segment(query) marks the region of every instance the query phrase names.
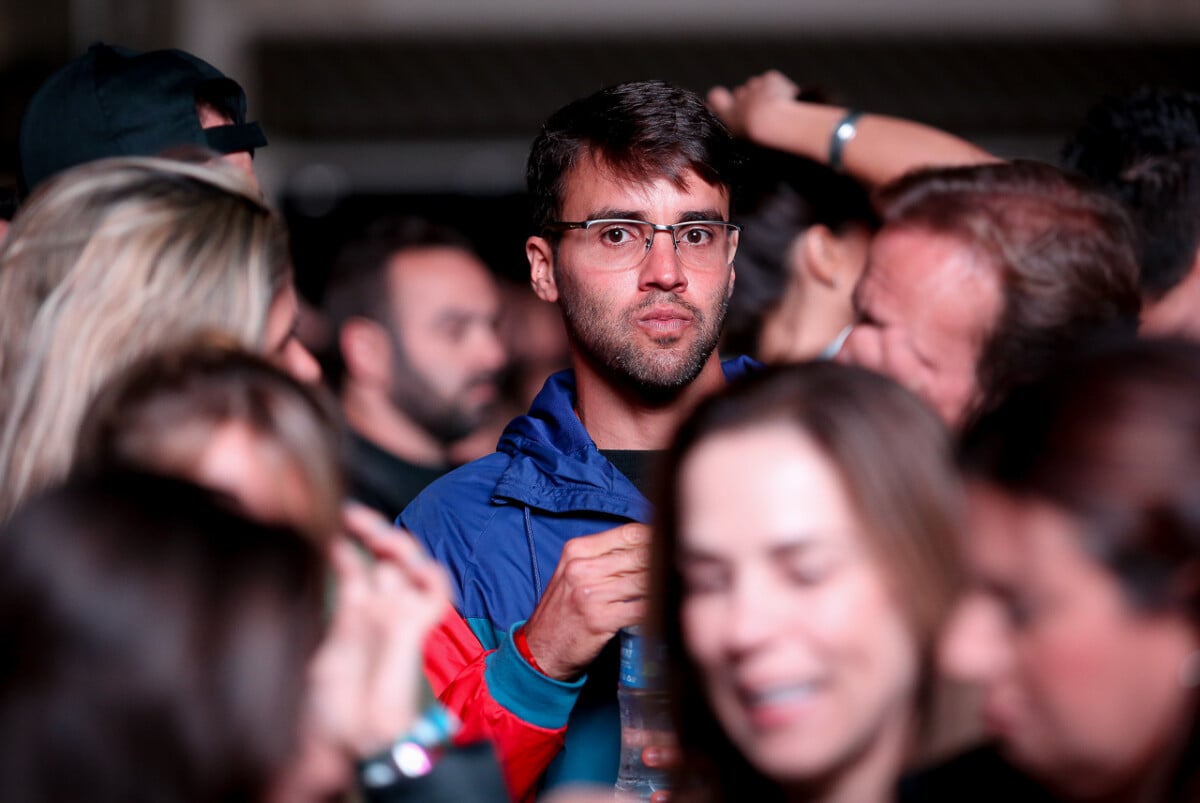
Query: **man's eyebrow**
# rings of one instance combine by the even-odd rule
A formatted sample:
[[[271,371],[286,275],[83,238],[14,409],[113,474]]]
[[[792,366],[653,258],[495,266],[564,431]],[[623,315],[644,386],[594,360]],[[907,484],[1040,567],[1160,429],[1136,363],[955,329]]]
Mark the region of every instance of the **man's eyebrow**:
[[[724,221],[725,217],[724,213],[716,209],[708,209],[704,210],[690,211],[682,213],[679,217],[677,222],[706,221]]]
[[[655,222],[657,221],[648,221],[648,216],[644,210],[621,209],[610,207],[590,211],[586,220],[611,219],[621,219]],[[703,210],[689,210],[678,215],[676,222],[680,223],[698,221],[725,221],[725,214],[717,209],[705,209]]]
[[[610,219],[645,220],[645,212],[641,210],[619,209],[611,207],[607,207],[592,211],[588,213],[587,220]]]
[[[490,320],[496,316],[487,311],[481,311],[453,308],[441,310],[434,318],[435,323],[456,324],[465,323],[469,323],[476,320]]]

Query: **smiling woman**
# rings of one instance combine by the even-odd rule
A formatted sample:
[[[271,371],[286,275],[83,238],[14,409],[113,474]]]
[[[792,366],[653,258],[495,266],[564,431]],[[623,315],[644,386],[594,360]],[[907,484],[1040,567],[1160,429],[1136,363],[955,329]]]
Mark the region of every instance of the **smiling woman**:
[[[765,373],[702,404],[681,430],[670,453],[654,567],[658,622],[672,655],[680,657],[672,668],[675,716],[684,760],[675,786],[684,800],[777,799],[868,802],[890,800],[895,779],[928,736],[934,689],[929,668],[935,632],[954,591],[957,574],[952,540],[960,508],[959,490],[942,425],[917,399],[887,379],[854,368],[828,363],[813,363]]]

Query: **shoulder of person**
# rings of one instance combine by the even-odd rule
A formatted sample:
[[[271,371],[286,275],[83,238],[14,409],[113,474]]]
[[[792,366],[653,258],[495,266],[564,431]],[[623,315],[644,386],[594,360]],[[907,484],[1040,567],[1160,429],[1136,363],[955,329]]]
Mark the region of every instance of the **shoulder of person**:
[[[938,763],[914,770],[903,777],[898,785],[896,800],[900,803],[934,803],[940,801],[971,801],[975,803],[1008,803],[1015,800],[1024,803],[1058,803],[1057,799],[1006,760],[994,744],[986,744],[969,749]]]

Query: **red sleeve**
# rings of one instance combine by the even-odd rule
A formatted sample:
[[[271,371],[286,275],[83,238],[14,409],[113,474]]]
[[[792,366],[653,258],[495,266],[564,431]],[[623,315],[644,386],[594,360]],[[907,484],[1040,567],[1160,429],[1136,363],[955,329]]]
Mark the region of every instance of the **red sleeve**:
[[[563,745],[566,728],[549,729],[536,726],[519,718],[492,698],[485,679],[486,659],[494,651],[484,649],[465,621],[452,607],[426,641],[424,655],[424,671],[440,702],[461,720],[462,725],[455,738],[455,744],[465,744],[484,739],[491,741],[496,751],[507,787],[514,801],[534,801],[537,782]]]

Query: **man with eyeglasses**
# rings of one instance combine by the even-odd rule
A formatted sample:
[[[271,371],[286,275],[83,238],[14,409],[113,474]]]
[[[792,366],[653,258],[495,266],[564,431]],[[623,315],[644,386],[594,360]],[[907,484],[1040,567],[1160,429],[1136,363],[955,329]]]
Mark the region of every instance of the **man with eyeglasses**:
[[[565,734],[565,746],[546,773],[544,787],[570,781],[614,782],[619,763],[619,721],[616,704],[616,632],[643,620],[647,582],[652,460],[694,403],[752,367],[747,360],[721,364],[715,350],[733,284],[739,228],[729,222],[734,150],[729,133],[698,96],[665,82],[624,83],[569,104],[550,117],[533,144],[527,173],[536,233],[525,243],[535,293],[560,307],[570,339],[573,369],[552,375],[526,415],[510,423],[495,453],[433,482],[399,518],[450,570],[459,594],[459,609],[486,650],[485,657],[437,690],[444,699],[491,699],[530,725]]]

